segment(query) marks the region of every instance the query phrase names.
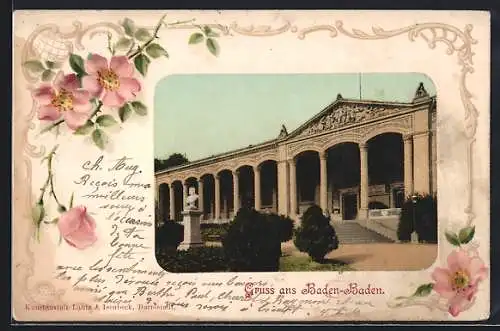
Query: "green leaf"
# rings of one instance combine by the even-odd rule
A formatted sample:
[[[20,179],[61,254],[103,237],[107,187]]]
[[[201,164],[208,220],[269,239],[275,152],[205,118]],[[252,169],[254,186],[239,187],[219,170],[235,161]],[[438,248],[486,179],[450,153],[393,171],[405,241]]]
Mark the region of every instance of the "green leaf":
[[[92,133],[92,139],[96,146],[102,150],[104,149],[108,142],[109,141],[107,136],[104,131],[103,131],[99,129],[95,129]]]
[[[44,71],[45,69],[43,65],[40,61],[36,60],[31,60],[23,63],[23,66],[33,73],[39,73]]]
[[[123,28],[124,28],[125,32],[128,36],[133,37],[134,35],[135,30],[135,26],[134,22],[130,19],[129,18],[125,18],[122,24]]]
[[[117,124],[117,121],[110,115],[102,115],[98,117],[97,116],[96,123],[99,125],[105,127],[113,126],[113,125]]]
[[[42,81],[46,81],[44,82],[50,81],[54,78],[55,74],[55,72],[49,69],[48,69],[44,71],[41,76]]]
[[[38,227],[45,216],[45,211],[44,207],[42,203],[37,203],[32,209],[32,219],[35,225]]]
[[[74,196],[74,192],[72,192],[69,203],[69,208],[71,209],[73,206]]]
[[[208,38],[206,42],[207,47],[210,52],[215,56],[217,56],[219,51],[219,47],[215,39],[209,38]]]
[[[190,37],[188,43],[191,44],[196,44],[202,42],[204,39],[204,37],[202,33],[193,33]]]
[[[141,116],[146,116],[147,114],[147,108],[142,102],[138,101],[135,101],[131,103],[131,105],[137,114]]]
[[[427,283],[429,284],[424,284],[419,286],[413,295],[413,296],[417,296],[421,297],[429,295],[432,292],[434,284],[432,283]]]
[[[460,242],[460,243],[465,244],[469,243],[473,238],[475,234],[475,226],[471,226],[473,227],[466,227],[460,230],[458,237]]]
[[[46,67],[50,69],[56,69],[61,68],[62,64],[62,63],[51,61],[45,61]]]
[[[88,120],[84,125],[75,130],[73,134],[78,135],[86,135],[90,133],[93,129],[94,127],[94,123],[90,120]]]
[[[92,56],[92,53],[88,53],[87,58],[87,60],[90,60]]]
[[[69,60],[70,66],[75,73],[79,75],[81,75],[86,74],[84,66],[84,61],[82,57],[76,54],[71,54]]]
[[[121,121],[124,122],[131,116],[132,112],[131,105],[127,103],[119,109],[119,116]]]
[[[449,232],[445,232],[445,236],[448,242],[451,244],[455,246],[460,246],[460,241],[458,237],[455,233]]]
[[[146,53],[151,57],[155,59],[159,57],[164,56],[168,58],[169,56],[167,52],[163,47],[158,44],[154,43],[153,43],[146,47]]]
[[[147,29],[143,28],[139,28],[135,33],[134,35],[137,40],[142,41],[146,41],[151,38],[151,34],[150,33]]]
[[[217,37],[221,36],[217,33],[213,31],[210,32],[206,35],[209,37]]]
[[[138,54],[134,59],[134,63],[137,70],[144,76],[147,74],[148,67],[151,61],[150,60],[147,56],[143,54]]]
[[[116,50],[128,50],[132,44],[132,39],[126,37],[122,37],[116,42],[115,47]]]

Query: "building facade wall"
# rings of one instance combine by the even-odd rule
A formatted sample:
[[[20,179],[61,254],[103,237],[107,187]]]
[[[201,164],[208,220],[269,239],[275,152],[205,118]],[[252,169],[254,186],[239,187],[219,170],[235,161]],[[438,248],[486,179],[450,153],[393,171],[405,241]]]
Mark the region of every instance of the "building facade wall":
[[[260,165],[267,161],[276,162],[276,192],[275,203],[267,210],[293,217],[300,215],[312,203],[318,204],[334,219],[343,219],[343,200],[355,198],[358,210],[357,218],[367,219],[368,203],[377,201],[393,209],[399,190],[403,189],[405,197],[414,192],[424,194],[436,191],[436,166],[435,115],[434,99],[427,97],[420,101],[408,104],[392,104],[357,102],[340,100],[335,110],[324,112],[290,134],[280,135],[277,139],[257,146],[195,162],[155,174],[157,188],[161,184],[186,188],[185,183],[191,179],[198,183],[208,175],[214,178],[214,194],[210,198],[215,200],[209,211],[205,211],[205,217],[220,218],[234,216],[234,210],[241,207],[240,192],[234,188],[239,180],[239,169],[246,166],[252,168],[254,181],[255,209],[262,209],[260,198]],[[370,155],[367,146],[369,140],[385,133],[393,133],[400,134],[404,143],[404,178],[402,182],[388,183],[387,187],[383,190],[368,185],[367,159],[376,156]],[[327,161],[325,156],[327,149],[342,143],[353,143],[359,147],[361,162],[361,177],[359,185],[341,190],[334,190],[328,183],[326,172]],[[318,153],[320,167],[319,182],[315,189],[314,201],[301,201],[297,179],[297,158],[305,152]],[[233,189],[230,211],[228,198],[220,199],[220,181],[219,174],[223,171],[228,171],[232,176]],[[196,193],[203,199],[204,191]],[[162,214],[176,215],[174,211]],[[158,199],[164,201],[169,199]]]

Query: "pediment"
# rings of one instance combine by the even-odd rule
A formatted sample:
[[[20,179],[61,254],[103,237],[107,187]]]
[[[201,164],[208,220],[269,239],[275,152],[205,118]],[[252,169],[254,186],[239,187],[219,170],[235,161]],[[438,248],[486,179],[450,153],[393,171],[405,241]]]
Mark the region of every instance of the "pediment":
[[[317,115],[294,132],[289,136],[297,137],[314,135],[323,132],[337,129],[351,125],[370,121],[379,118],[396,114],[404,109],[411,107],[411,104],[372,103],[357,102],[342,100],[338,100],[332,104]]]

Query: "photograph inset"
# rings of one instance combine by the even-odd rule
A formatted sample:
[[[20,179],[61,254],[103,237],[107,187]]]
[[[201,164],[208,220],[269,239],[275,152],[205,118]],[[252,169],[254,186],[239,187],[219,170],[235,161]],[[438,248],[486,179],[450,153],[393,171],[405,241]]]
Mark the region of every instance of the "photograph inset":
[[[355,73],[349,74],[244,75],[169,75],[157,85],[155,96],[155,119],[156,257],[160,266],[170,272],[204,272],[421,270],[431,266],[437,256],[436,92],[433,82],[426,75],[415,73]]]

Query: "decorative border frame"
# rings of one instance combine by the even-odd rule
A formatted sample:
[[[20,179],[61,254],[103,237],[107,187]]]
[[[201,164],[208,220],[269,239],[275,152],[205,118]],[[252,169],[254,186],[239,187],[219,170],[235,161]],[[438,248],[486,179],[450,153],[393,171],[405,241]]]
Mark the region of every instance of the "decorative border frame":
[[[474,227],[475,216],[472,195],[473,188],[472,173],[473,161],[472,156],[474,148],[479,111],[472,101],[472,95],[467,86],[467,77],[474,72],[473,47],[478,42],[471,35],[473,28],[471,24],[465,25],[463,30],[453,25],[442,23],[423,23],[402,27],[398,29],[388,30],[378,27],[372,27],[372,32],[366,32],[355,28],[349,29],[345,28],[343,21],[339,20],[331,25],[313,25],[305,27],[299,27],[287,21],[283,26],[274,27],[270,25],[256,26],[241,26],[236,22],[230,25],[212,24],[206,25],[219,32],[224,36],[238,34],[250,37],[270,37],[285,33],[291,33],[296,34],[298,39],[302,40],[312,33],[322,31],[329,31],[329,38],[335,38],[341,35],[350,38],[368,41],[387,39],[406,34],[410,42],[414,42],[420,39],[427,43],[429,49],[435,49],[437,44],[442,43],[447,47],[446,54],[452,55],[456,54],[459,74],[459,88],[464,114],[464,130],[467,140],[467,182],[466,199],[467,203],[464,209],[466,220],[464,226],[469,228]],[[73,21],[72,31],[66,32],[55,24],[42,25],[32,32],[27,41],[22,53],[22,60],[26,61],[31,55],[39,55],[33,44],[37,37],[48,31],[65,40],[64,44],[68,54],[72,52],[74,48],[84,51],[83,38],[88,35],[91,39],[101,33],[111,33],[119,37],[125,35],[121,25],[111,22],[103,22],[86,26],[82,22]],[[58,289],[48,281],[36,283],[33,287],[29,288],[29,280],[34,274],[34,253],[29,246],[30,241],[26,239],[26,251],[29,257],[29,261],[26,265],[18,266],[17,275],[21,266],[26,270],[22,283],[23,287],[22,292],[29,303],[63,303],[62,298],[65,290]],[[32,110],[23,119],[22,139],[21,143],[24,147],[24,157],[22,161],[27,175],[26,186],[31,188],[31,181],[32,159],[39,159],[46,153],[46,147],[29,140],[29,132],[36,127],[33,121],[36,111],[34,103]],[[34,84],[36,80],[27,69],[23,68],[24,79]],[[170,28],[190,30],[197,29],[195,24],[183,24]],[[419,304],[429,306],[436,306],[437,302],[433,304],[426,302],[411,302],[406,305]],[[32,201],[21,201],[28,211],[32,205]],[[24,221],[31,222],[30,217],[23,217]],[[143,27],[152,31],[155,27]],[[22,164],[20,159],[17,164]]]

